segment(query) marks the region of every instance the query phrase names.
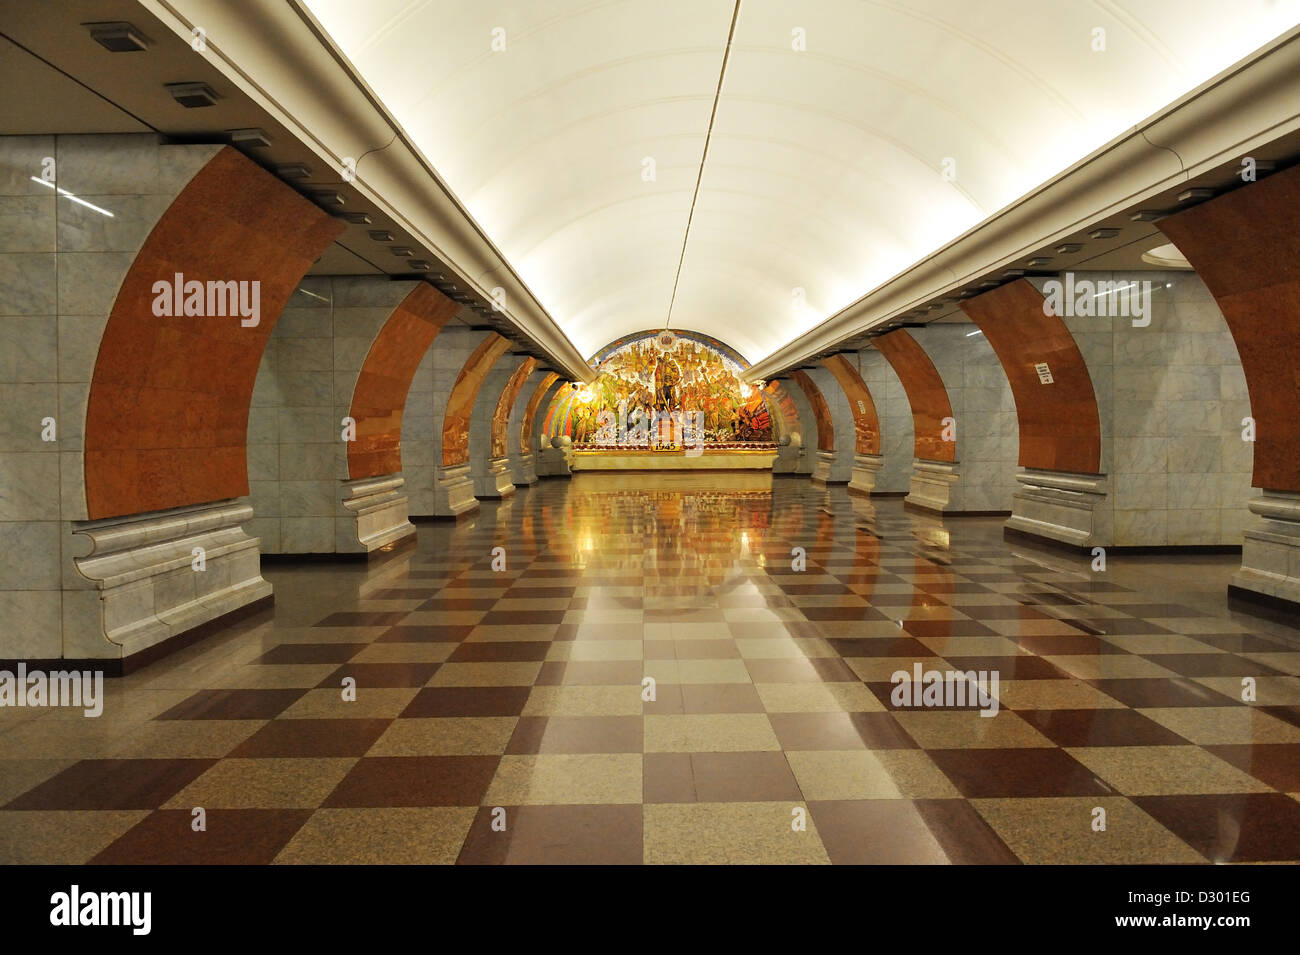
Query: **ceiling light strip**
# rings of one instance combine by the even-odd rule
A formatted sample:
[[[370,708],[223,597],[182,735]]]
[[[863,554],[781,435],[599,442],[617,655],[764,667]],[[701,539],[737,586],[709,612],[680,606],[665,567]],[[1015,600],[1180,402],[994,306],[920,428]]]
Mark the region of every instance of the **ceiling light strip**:
[[[664,326],[665,330],[669,327],[685,255],[695,208],[699,195],[712,132],[717,112],[741,4],[741,0],[736,0],[732,17],[707,131],[696,183],[685,231],[668,312]]]

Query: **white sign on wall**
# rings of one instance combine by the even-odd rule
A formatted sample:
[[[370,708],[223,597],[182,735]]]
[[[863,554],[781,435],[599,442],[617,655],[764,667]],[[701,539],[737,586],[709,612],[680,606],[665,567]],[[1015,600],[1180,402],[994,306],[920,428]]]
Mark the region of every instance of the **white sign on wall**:
[[[1050,384],[1054,382],[1048,363],[1037,363],[1034,367],[1042,384]]]

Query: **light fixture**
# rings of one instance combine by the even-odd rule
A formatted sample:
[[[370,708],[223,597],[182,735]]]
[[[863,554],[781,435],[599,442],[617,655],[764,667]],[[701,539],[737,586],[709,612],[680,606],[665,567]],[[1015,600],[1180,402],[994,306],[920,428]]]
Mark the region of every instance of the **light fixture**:
[[[1052,256],[1036,256],[1036,257],[1029,259],[1026,264],[1028,268],[1036,268],[1047,264],[1052,260]]]
[[[392,242],[394,237],[391,231],[383,230],[373,230],[368,232],[369,238],[378,242]]]
[[[245,129],[228,130],[226,134],[230,137],[232,144],[238,146],[252,148],[265,148],[270,146],[271,140],[268,134],[260,128],[249,128]]]
[[[371,217],[368,213],[362,212],[345,212],[339,214],[337,217],[351,224],[366,225],[371,224]]]
[[[310,193],[311,199],[322,206],[335,207],[340,207],[344,205],[345,199],[343,195],[335,191],[318,191]]]
[[[965,337],[971,337],[983,334],[981,329],[977,329],[974,331],[970,332],[965,335]]]
[[[293,163],[275,166],[275,171],[278,176],[284,179],[294,180],[307,179],[311,177],[311,171],[309,167],[301,163]]]
[[[146,50],[152,42],[130,23],[125,21],[113,21],[81,24],[87,28],[93,40],[112,53],[136,52]]]
[[[54,190],[58,194],[70,200],[108,217],[115,217],[113,213],[107,210],[88,202],[61,188],[50,182],[35,176],[29,177],[32,181]]]
[[[1165,217],[1166,213],[1159,210],[1141,210],[1130,215],[1130,221],[1139,222],[1150,222],[1158,220]]]
[[[1064,243],[1054,248],[1055,252],[1060,255],[1072,254],[1079,252],[1082,248],[1082,244],[1078,243]]]
[[[426,260],[413,260],[408,263],[408,267],[413,271],[422,272],[428,272],[432,267],[431,263]]]
[[[186,108],[203,108],[215,105],[219,98],[215,91],[205,83],[199,82],[175,83],[166,85],[167,91],[178,104]]]
[[[414,253],[411,248],[403,246],[395,246],[389,249],[390,253],[398,257],[412,257]]]
[[[1089,237],[1093,239],[1108,239],[1113,238],[1119,235],[1121,230],[1117,228],[1099,228],[1089,232]]]
[[[1190,188],[1180,193],[1177,197],[1179,202],[1184,202],[1194,200],[1202,200],[1211,198],[1214,194],[1214,190],[1207,188]]]

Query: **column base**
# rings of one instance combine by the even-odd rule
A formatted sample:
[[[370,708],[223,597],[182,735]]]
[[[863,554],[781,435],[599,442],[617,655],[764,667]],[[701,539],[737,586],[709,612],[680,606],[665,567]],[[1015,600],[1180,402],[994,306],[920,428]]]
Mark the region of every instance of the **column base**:
[[[563,476],[568,477],[572,475],[569,456],[563,448],[546,448],[539,452],[537,467],[537,475],[542,476]]]
[[[522,454],[512,462],[513,483],[517,486],[530,486],[538,483],[535,456],[531,452]]]
[[[272,587],[260,574],[259,540],[246,534],[241,525],[253,517],[251,505],[227,501],[143,515],[72,524],[73,574],[65,586],[62,652],[63,658],[122,660],[250,604],[270,599]]]
[[[360,479],[344,482],[341,503],[349,516],[336,518],[336,549],[338,553],[355,553],[368,554],[414,535],[416,531],[408,516],[408,502],[405,494],[400,492],[405,482],[400,475],[388,475],[380,477]]]
[[[960,475],[959,464],[951,463],[916,460],[913,466],[909,494],[903,499],[906,505],[928,511],[942,513],[958,510],[957,494]]]
[[[479,503],[474,494],[474,482],[470,473],[470,465],[466,463],[437,469],[434,492],[435,496],[434,507],[434,516],[457,516],[478,509]]]
[[[476,498],[497,499],[504,498],[514,494],[516,489],[511,475],[508,459],[503,456],[488,461],[486,474],[474,477],[474,489]]]
[[[825,451],[817,450],[816,455],[816,463],[811,475],[811,480],[815,483],[826,484],[831,476],[831,471],[835,458],[835,453],[831,451]]]
[[[1109,501],[1106,476],[1057,472],[1026,468],[1015,476],[1022,487],[1013,494],[1013,513],[1004,526],[1012,531],[1081,548],[1095,546],[1109,546],[1113,540],[1113,516]]]
[[[852,475],[847,488],[852,493],[869,494],[875,489],[876,476],[883,464],[883,456],[875,454],[857,454],[854,458]]]
[[[1249,599],[1257,597],[1270,604],[1294,604],[1300,611],[1300,492],[1265,491],[1261,496],[1250,501],[1249,508],[1259,519],[1256,525],[1245,530],[1241,569],[1231,578],[1230,593]]]

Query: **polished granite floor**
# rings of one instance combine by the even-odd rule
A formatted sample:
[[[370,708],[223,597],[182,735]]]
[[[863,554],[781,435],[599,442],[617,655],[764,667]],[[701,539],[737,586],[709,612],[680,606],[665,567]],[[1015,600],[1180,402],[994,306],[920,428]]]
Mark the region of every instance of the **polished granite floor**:
[[[1086,561],[1004,542],[998,519],[937,520],[796,479],[586,475],[544,482],[461,523],[421,524],[417,545],[377,564],[269,564],[277,606],[109,686],[103,717],[87,720],[79,711],[0,709],[0,862],[805,863],[1188,863],[1300,861],[1300,631],[1226,610],[1223,593],[1234,559],[1113,557],[1099,574]],[[894,707],[891,674],[924,670],[999,672],[998,715],[986,719],[976,707]],[[1256,700],[1242,701],[1244,677],[1254,678]],[[504,548],[505,570],[493,570],[493,548]]]

